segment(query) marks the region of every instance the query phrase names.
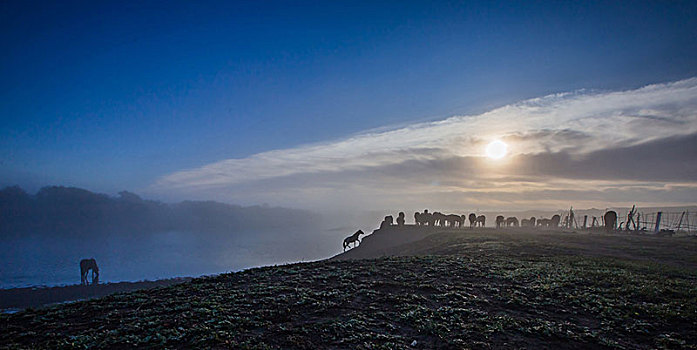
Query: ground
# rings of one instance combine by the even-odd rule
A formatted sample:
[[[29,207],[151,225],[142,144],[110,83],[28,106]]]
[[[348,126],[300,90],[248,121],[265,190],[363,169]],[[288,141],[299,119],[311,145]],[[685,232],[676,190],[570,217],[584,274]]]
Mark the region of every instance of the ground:
[[[325,261],[260,268],[200,279],[168,287],[113,295],[99,299],[5,315],[0,318],[0,346],[11,348],[125,348],[129,347],[178,348],[335,348],[339,349],[444,348],[613,348],[628,349],[671,348],[697,348],[697,239],[561,232],[485,229],[422,233],[423,237],[400,245],[400,235],[420,234],[411,229],[377,231],[353,251]],[[354,258],[389,253],[390,257]]]

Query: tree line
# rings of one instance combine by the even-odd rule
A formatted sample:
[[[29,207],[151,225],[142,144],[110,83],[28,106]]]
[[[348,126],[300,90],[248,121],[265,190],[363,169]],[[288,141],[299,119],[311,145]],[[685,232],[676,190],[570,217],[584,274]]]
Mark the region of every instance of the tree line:
[[[244,230],[253,230],[278,229],[292,227],[312,227],[317,218],[315,214],[305,211],[285,208],[261,206],[252,206],[246,207],[211,201],[185,201],[177,203],[167,203],[144,199],[133,193],[124,191],[113,197],[108,195],[73,187],[49,186],[42,188],[35,194],[31,195],[16,185],[0,189],[0,233],[3,237],[28,234],[75,235],[88,235],[122,233],[134,233],[139,234],[152,232],[179,231],[224,234]]]

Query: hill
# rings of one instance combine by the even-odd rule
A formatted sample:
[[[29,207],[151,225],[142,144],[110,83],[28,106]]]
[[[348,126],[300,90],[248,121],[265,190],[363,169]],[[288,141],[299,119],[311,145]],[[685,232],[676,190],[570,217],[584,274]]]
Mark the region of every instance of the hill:
[[[692,237],[679,238],[578,233],[571,232],[479,229],[450,231],[409,227],[401,229],[379,230],[366,237],[360,247],[325,261],[258,268],[210,277],[168,287],[109,296],[99,299],[0,316],[0,344],[7,348],[120,348],[129,347],[208,348],[341,348],[351,349],[410,348],[634,348],[697,348],[697,240]]]

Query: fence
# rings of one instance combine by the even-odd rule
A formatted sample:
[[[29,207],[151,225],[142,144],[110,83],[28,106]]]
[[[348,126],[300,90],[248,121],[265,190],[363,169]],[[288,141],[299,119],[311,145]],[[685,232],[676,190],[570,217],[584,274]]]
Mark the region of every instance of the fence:
[[[622,213],[618,213],[617,224],[618,228],[627,229],[634,231],[658,232],[662,230],[671,230],[676,233],[697,234],[697,213],[687,211],[677,212],[644,212],[637,210],[633,217],[633,222],[630,221],[628,228],[627,226],[628,212]],[[591,228],[594,224],[601,227],[604,226],[603,217],[581,216],[579,221],[579,217],[575,216],[572,222],[568,223],[570,213],[568,212],[563,216],[562,226],[581,228]]]

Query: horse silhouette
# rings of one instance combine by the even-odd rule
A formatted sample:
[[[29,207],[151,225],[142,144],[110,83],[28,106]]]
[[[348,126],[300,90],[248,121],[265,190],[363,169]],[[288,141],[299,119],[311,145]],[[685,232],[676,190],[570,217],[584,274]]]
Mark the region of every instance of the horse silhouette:
[[[504,216],[500,215],[498,215],[495,220],[496,226],[496,228],[501,228],[505,222],[505,220]]]
[[[89,259],[84,259],[80,261],[81,279],[81,285],[98,284],[99,282],[99,270],[96,261],[93,257]],[[92,281],[90,284],[88,280],[88,275],[91,270],[92,272]]]
[[[363,230],[358,230],[358,231],[344,239],[343,244],[343,246],[344,252],[348,246],[349,247],[351,243],[353,243],[355,248],[357,242],[358,243],[360,244],[359,236],[364,234]]]
[[[534,217],[529,218],[531,219],[522,219],[520,223],[520,226],[523,227],[535,227],[536,225],[536,218]]]
[[[405,222],[405,214],[404,212],[400,212],[397,217],[396,222],[397,226],[404,226]]]
[[[454,214],[451,214],[446,216],[446,222],[449,223],[450,227],[454,228],[457,227],[462,227],[462,226],[464,222],[464,216],[462,216]]]
[[[517,227],[519,226],[519,222],[517,218],[515,217],[508,217],[505,222],[507,227],[514,226],[512,227]]]
[[[388,228],[393,225],[394,221],[394,220],[393,216],[389,215],[387,217],[386,215],[383,221],[380,225],[380,229],[384,229]]]
[[[470,226],[471,228],[475,227],[475,226],[477,222],[477,217],[475,213],[471,213],[468,215],[468,219],[470,223]]]
[[[434,212],[432,215],[432,221],[434,226],[440,226],[445,227],[447,218],[446,215],[443,214],[439,212]]]
[[[485,227],[485,221],[486,219],[484,215],[480,215],[476,217],[475,225],[480,225],[480,227]]]
[[[432,214],[427,211],[429,210],[425,209],[422,213],[417,212],[414,214],[416,225],[422,226],[427,225],[433,226],[432,225]]]
[[[561,220],[561,216],[556,214],[552,216],[552,217],[550,220],[549,226],[554,227],[558,227]]]
[[[604,215],[604,220],[606,232],[609,232],[615,229],[617,222],[617,213],[614,211],[607,211]]]

